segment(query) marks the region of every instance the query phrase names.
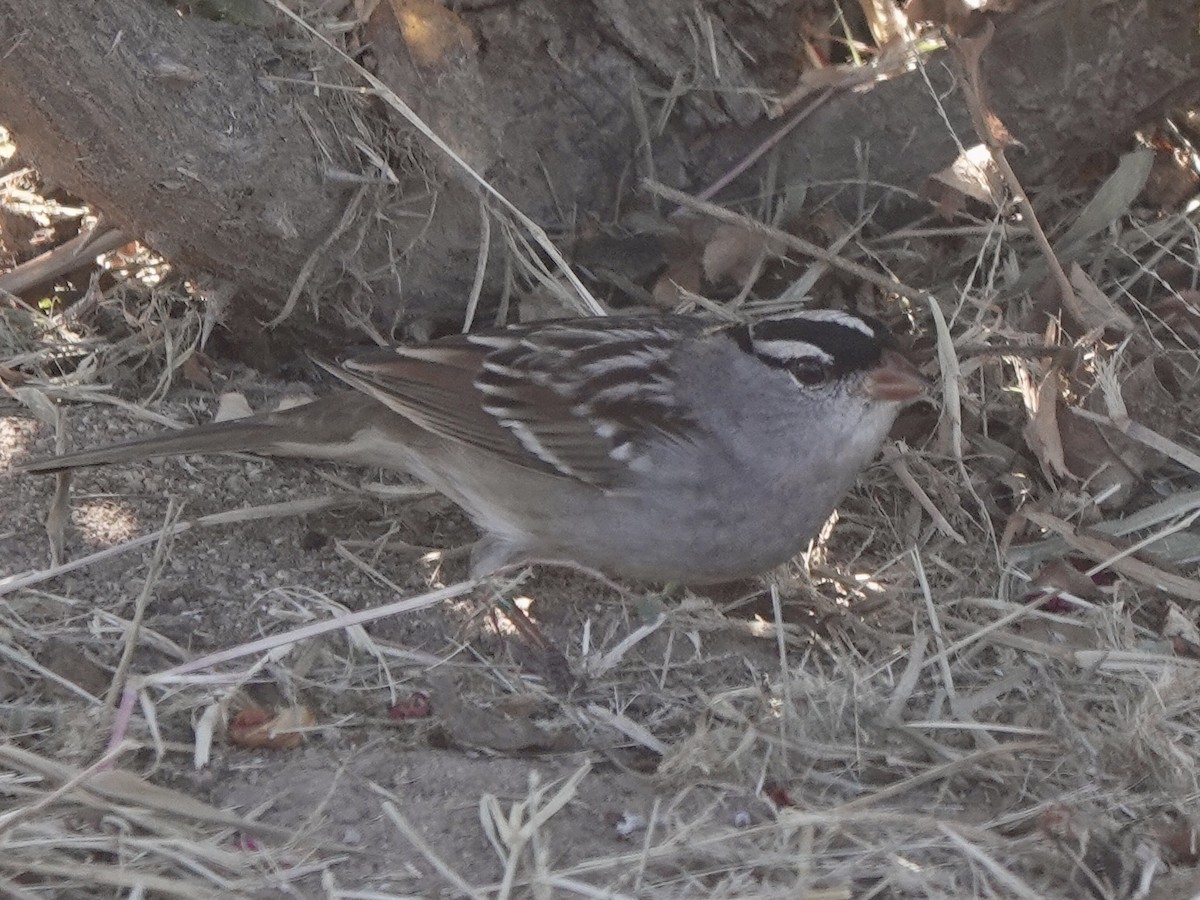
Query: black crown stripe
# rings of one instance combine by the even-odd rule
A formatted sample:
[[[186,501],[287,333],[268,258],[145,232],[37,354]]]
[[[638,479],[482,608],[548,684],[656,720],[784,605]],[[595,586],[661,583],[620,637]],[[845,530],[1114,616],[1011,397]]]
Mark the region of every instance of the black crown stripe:
[[[874,332],[872,336],[853,326],[833,320],[812,319],[802,316],[784,318],[767,319],[754,324],[750,329],[748,349],[753,352],[754,341],[796,341],[814,345],[831,356],[833,360],[829,367],[832,374],[837,377],[872,369],[880,363],[883,351],[894,343],[885,325],[867,316],[856,316]],[[787,367],[789,363],[766,354],[756,354],[759,358],[773,367]]]

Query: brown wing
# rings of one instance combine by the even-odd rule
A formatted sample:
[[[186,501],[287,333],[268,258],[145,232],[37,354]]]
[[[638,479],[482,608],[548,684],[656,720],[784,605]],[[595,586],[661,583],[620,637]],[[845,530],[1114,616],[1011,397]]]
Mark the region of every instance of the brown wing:
[[[516,465],[605,487],[616,486],[627,471],[645,465],[645,443],[650,434],[682,440],[689,424],[674,398],[673,354],[680,338],[701,332],[703,326],[690,319],[665,317],[565,320],[442,339],[429,344],[378,351],[348,360],[340,376],[431,433],[478,448]]]

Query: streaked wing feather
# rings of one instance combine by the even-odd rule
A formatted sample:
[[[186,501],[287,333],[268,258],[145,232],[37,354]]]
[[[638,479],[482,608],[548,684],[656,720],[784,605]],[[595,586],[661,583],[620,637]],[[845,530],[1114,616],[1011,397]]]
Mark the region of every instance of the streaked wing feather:
[[[529,460],[511,431],[503,427],[477,403],[464,403],[463,399],[478,395],[472,382],[483,355],[472,347],[470,355],[460,348],[448,347],[446,355],[436,356],[429,353],[430,346],[415,347],[411,354],[403,346],[394,350],[374,351],[347,361],[337,375],[367,393],[427,431],[445,438],[481,448],[511,462],[529,467]]]
[[[539,323],[491,333],[456,336],[418,347],[375,352],[346,362],[354,384],[429,431],[485,451],[520,466],[605,487],[616,485],[629,467],[637,465],[646,436],[655,433],[681,438],[688,424],[673,402],[670,355],[679,338],[700,331],[690,319],[598,319],[596,324]]]

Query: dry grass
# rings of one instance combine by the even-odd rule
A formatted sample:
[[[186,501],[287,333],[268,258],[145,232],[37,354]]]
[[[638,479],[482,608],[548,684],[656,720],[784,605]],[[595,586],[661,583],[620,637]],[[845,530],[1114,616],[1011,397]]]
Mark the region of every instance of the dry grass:
[[[1197,310],[1160,275],[1165,259],[1195,285],[1200,245],[1194,214],[1150,215],[1111,200],[1123,185],[1115,184],[1036,212],[1052,244],[1066,234],[1081,273],[1063,273],[1084,305],[1081,321],[1060,320],[1061,296],[1029,296],[1045,269],[1034,235],[1007,207],[985,219],[962,214],[817,255],[788,235],[768,234],[838,270],[871,269],[879,309],[909,318],[928,371],[942,374],[938,419],[915,446],[896,446],[868,473],[814,551],[760,589],[729,602],[695,596],[630,601],[582,577],[491,586],[487,593],[558,598],[566,608],[550,627],[580,682],[568,693],[497,651],[507,619],[452,607],[453,581],[454,559],[403,561],[424,551],[402,541],[336,542],[338,571],[266,589],[209,658],[184,645],[155,601],[164,571],[185,555],[171,541],[200,525],[218,541],[235,520],[276,521],[390,493],[330,473],[337,495],[318,494],[315,477],[298,499],[167,522],[79,560],[0,578],[0,889],[13,896],[403,896],[440,890],[455,896],[926,898],[1193,897],[1200,742],[1200,657],[1196,455]],[[14,307],[0,316],[0,369],[42,374],[11,386],[3,454],[13,462],[28,413],[56,427],[62,406],[99,403],[129,418],[163,422],[157,407],[199,346],[205,315],[169,288],[128,288],[84,301],[125,321],[126,337],[105,341],[91,328]],[[220,742],[261,681],[274,685],[281,708],[307,703],[321,712],[309,746],[329,781],[312,807],[283,816],[237,802],[218,803],[193,765],[226,759],[220,777],[242,784],[228,761],[281,758]],[[463,822],[413,818],[410,788],[351,770],[351,756],[391,726],[370,710],[406,697],[414,684],[430,692],[444,751],[419,723],[402,740],[426,779],[442,778],[443,806],[469,808],[472,838],[492,853],[490,869],[458,849]],[[331,577],[418,596],[381,612],[466,619],[451,639],[406,643],[363,626],[372,613],[350,614]],[[127,595],[99,596],[67,575],[129,557],[136,583]],[[516,776],[474,793],[436,767],[484,754],[477,767]],[[356,778],[365,792],[355,813],[382,824],[374,838],[336,824]],[[600,824],[609,839],[586,843],[614,783],[623,817]],[[1141,377],[1149,360],[1170,370],[1167,405]],[[249,595],[198,613],[197,630],[247,607]],[[544,241],[503,223],[507,251]],[[37,542],[30,505],[14,520],[21,541]],[[69,515],[64,506],[51,533],[60,548]],[[197,477],[236,478],[239,461]],[[1100,225],[1070,231],[1086,208]],[[540,776],[548,757],[559,764],[557,779]],[[389,514],[412,503],[392,490]],[[283,777],[280,794],[303,787]]]

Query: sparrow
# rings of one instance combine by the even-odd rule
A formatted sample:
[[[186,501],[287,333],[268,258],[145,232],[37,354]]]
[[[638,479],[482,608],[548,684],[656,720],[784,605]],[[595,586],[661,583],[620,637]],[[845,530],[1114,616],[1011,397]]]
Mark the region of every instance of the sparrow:
[[[470,573],[475,579],[521,563],[565,564],[636,580],[688,584],[727,582],[762,574],[799,554],[878,452],[901,408],[924,394],[928,382],[899,352],[887,327],[872,317],[833,310],[810,310],[745,322],[716,322],[680,315],[549,320],[366,352],[326,367],[350,388],[301,406],[28,462],[19,471],[43,473],[173,455],[239,451],[340,461],[407,472],[426,482],[464,509],[482,534],[471,553]]]

